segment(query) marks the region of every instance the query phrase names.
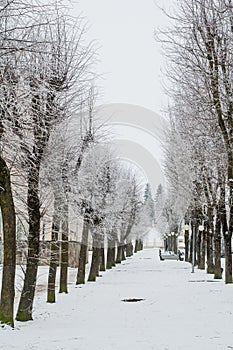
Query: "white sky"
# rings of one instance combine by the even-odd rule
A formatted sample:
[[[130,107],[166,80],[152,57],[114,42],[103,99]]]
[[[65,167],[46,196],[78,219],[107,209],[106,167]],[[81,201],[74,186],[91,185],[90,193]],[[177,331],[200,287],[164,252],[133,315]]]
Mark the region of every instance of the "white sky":
[[[166,102],[166,98],[162,91],[161,74],[160,70],[163,59],[160,53],[160,45],[156,43],[153,36],[154,30],[157,26],[165,26],[167,19],[155,5],[154,0],[80,0],[78,1],[73,1],[76,14],[82,13],[86,18],[90,25],[90,30],[88,35],[90,39],[95,39],[100,47],[99,53],[100,61],[98,68],[99,72],[104,74],[104,80],[101,81],[102,91],[102,99],[101,103],[108,103],[117,102],[135,104],[148,108],[160,114],[162,105]],[[171,0],[157,0],[157,3],[167,6],[173,1]]]

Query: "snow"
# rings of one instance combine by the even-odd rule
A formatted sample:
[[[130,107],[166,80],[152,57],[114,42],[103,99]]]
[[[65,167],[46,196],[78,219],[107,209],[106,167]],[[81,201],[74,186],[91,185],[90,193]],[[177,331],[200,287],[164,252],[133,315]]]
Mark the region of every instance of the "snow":
[[[215,281],[212,275],[208,275],[203,271],[196,270],[192,275],[190,264],[179,261],[159,261],[157,249],[144,249],[114,268],[103,273],[96,283],[90,281],[81,287],[74,285],[76,269],[69,269],[69,293],[65,295],[57,295],[57,304],[47,304],[45,283],[47,278],[47,267],[39,267],[39,287],[35,301],[34,320],[26,323],[16,322],[14,331],[5,327],[0,330],[0,349],[9,350],[67,350],[117,350],[121,349],[136,350],[160,350],[233,349],[233,305],[232,301],[233,285],[225,285],[223,281]],[[141,298],[146,300],[128,303],[121,301],[128,298]]]

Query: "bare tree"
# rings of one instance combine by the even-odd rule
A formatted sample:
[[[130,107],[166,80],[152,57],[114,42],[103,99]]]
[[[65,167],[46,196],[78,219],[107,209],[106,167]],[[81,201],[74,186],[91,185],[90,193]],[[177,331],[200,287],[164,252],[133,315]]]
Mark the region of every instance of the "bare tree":
[[[39,186],[41,165],[47,148],[51,131],[54,126],[74,112],[74,99],[79,97],[84,87],[84,83],[89,77],[87,71],[90,61],[91,53],[88,47],[84,48],[82,45],[82,39],[84,32],[83,25],[80,21],[76,24],[69,22],[63,9],[55,8],[55,14],[49,18],[48,24],[43,31],[36,32],[32,32],[32,37],[36,36],[40,38],[41,48],[40,52],[32,52],[29,58],[31,73],[29,80],[29,84],[31,100],[31,111],[33,118],[33,132],[32,141],[33,145],[28,160],[28,195],[27,200],[29,219],[28,254],[26,271],[24,283],[17,314],[17,320],[22,321],[26,321],[32,319],[32,310],[35,291],[39,251],[40,225],[40,199]],[[67,221],[63,223],[64,235],[67,235]],[[73,25],[75,29],[69,32]],[[67,175],[63,173],[63,180]],[[64,215],[68,212],[66,209]]]
[[[30,30],[43,24],[38,19],[37,13],[42,5],[35,1],[27,2],[28,1],[21,2],[14,0],[10,1],[2,1],[0,7],[0,21],[1,25],[0,36],[0,87],[1,91],[0,110],[0,132],[1,150],[0,154],[1,164],[0,168],[1,186],[0,202],[3,221],[4,257],[2,287],[0,309],[0,321],[4,323],[8,323],[13,326],[14,283],[15,273],[16,242],[15,211],[12,189],[11,173],[12,165],[18,160],[22,160],[22,155],[19,151],[23,142],[20,131],[26,127],[27,123],[25,113],[25,86],[23,82],[25,77],[24,55],[31,49],[33,45],[36,46],[37,42],[32,42],[29,38]]]

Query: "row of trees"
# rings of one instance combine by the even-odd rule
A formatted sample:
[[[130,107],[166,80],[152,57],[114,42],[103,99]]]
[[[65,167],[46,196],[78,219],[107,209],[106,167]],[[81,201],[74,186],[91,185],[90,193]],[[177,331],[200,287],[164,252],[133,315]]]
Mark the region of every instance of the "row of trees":
[[[54,1],[47,5],[41,0],[2,0],[0,7],[0,103],[0,203],[3,226],[4,258],[0,308],[0,322],[14,326],[15,269],[16,263],[16,214],[28,222],[28,250],[24,281],[16,317],[20,321],[31,320],[36,286],[40,249],[40,238],[42,218],[46,215],[51,217],[51,251],[49,271],[47,301],[55,303],[55,284],[57,268],[60,261],[60,293],[67,293],[68,259],[68,238],[70,221],[77,218],[84,220],[77,278],[77,283],[84,283],[88,236],[91,232],[93,252],[89,281],[94,281],[100,268],[105,269],[104,248],[108,247],[107,268],[123,259],[125,244],[128,255],[132,253],[132,237],[140,237],[152,223],[147,199],[142,197],[142,190],[131,170],[124,169],[104,138],[104,130],[97,119],[95,110],[96,90],[94,86],[96,75],[94,68],[96,53],[94,45],[85,43],[85,25],[82,18],[74,19],[69,17],[62,1]],[[61,250],[58,241],[60,231],[62,233]],[[137,240],[136,250],[141,247]]]
[[[168,182],[169,194],[165,206],[171,232],[176,231],[183,221],[192,226],[191,249],[191,256],[193,240],[195,240],[195,257],[200,268],[204,268],[207,259],[207,273],[214,273],[215,278],[221,278],[221,262],[222,240],[224,240],[225,262],[225,283],[232,283],[232,253],[233,205],[233,83],[232,75],[233,49],[233,5],[231,0],[182,0],[176,2],[176,7],[173,13],[168,15],[173,24],[171,28],[159,33],[159,40],[164,44],[165,54],[168,58],[167,75],[171,81],[167,92],[170,96],[170,105],[168,111],[170,122],[170,129],[167,133],[167,140],[165,148],[166,158],[166,173]],[[204,232],[198,229],[200,224],[204,225]],[[188,232],[186,228],[186,244],[188,244]]]

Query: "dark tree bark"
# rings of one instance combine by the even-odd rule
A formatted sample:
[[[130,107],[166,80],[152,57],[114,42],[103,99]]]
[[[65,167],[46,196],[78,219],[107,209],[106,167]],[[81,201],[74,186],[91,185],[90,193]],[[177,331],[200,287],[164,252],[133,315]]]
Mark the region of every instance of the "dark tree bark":
[[[122,261],[122,243],[118,242],[117,247],[117,251],[116,262],[115,260],[116,264],[120,264]]]
[[[32,320],[32,313],[36,284],[37,272],[38,268],[39,250],[40,223],[40,206],[38,194],[39,176],[39,167],[37,162],[37,167],[31,167],[28,178],[28,196],[27,201],[29,220],[28,250],[27,266],[26,269],[24,284],[18,308],[16,319],[19,321],[25,321]]]
[[[63,215],[62,228],[62,234],[61,251],[60,272],[60,284],[59,293],[68,293],[68,289],[67,285],[68,279],[68,267],[69,249],[69,245],[68,236],[69,232],[68,225],[68,204],[65,204],[64,207]]]
[[[107,252],[107,260],[106,269],[112,269],[112,258],[111,260],[112,254],[112,247],[111,249],[108,245]]]
[[[116,252],[116,243],[114,239],[113,241],[113,245],[111,249],[111,257],[112,267],[115,267],[116,266],[115,262]]]
[[[122,261],[126,260],[125,251],[125,244],[123,244],[122,247]]]
[[[108,243],[107,258],[107,263],[106,268],[109,269],[110,269],[115,266],[115,240],[113,239],[108,239]]]
[[[138,242],[138,251],[141,251],[143,248],[143,244],[141,239],[139,239]]]
[[[130,248],[131,252],[130,255],[133,256],[134,249],[132,241],[130,244]]]
[[[174,238],[174,253],[177,254],[177,236],[175,233]]]
[[[201,253],[200,264],[199,268],[203,270],[205,270],[206,253],[206,233],[205,229],[202,233],[201,246]]]
[[[214,242],[215,249],[214,252],[215,269],[214,278],[217,279],[222,279],[221,260],[221,217],[219,212],[219,208],[217,208],[217,213],[215,229]]]
[[[82,239],[79,257],[79,262],[77,275],[76,284],[85,284],[85,271],[87,254],[88,242],[89,222],[89,215],[87,215],[87,210],[84,215],[84,222],[83,226]]]
[[[228,284],[232,283],[232,248],[231,244],[232,234],[228,231],[228,227],[226,213],[226,208],[224,204],[225,200],[225,188],[221,188],[223,198],[221,212],[221,218],[223,233],[224,238],[225,256],[225,283]]]
[[[224,239],[225,255],[225,283],[228,284],[232,283],[232,247],[231,245],[232,233],[230,230],[231,225],[229,222],[229,230],[228,227],[227,218],[225,200],[225,195],[226,197],[225,190],[225,185],[223,182],[221,185],[220,200],[220,204],[219,202],[220,207],[221,219],[223,235]]]
[[[207,273],[212,274],[214,273],[214,269],[213,254],[213,233],[211,229],[207,228]]]
[[[132,242],[128,242],[126,245],[126,257],[131,257],[132,255]]]
[[[185,230],[185,261],[188,262],[189,260],[189,230]]]
[[[214,230],[213,223],[213,209],[212,207],[208,207],[208,218],[206,226],[207,232],[207,273],[214,274],[215,270],[214,268],[213,253],[213,228]]]
[[[196,244],[197,254],[197,262],[199,270],[201,267],[200,268],[201,264],[201,256],[202,250],[201,252],[202,238],[202,231],[201,233],[198,229],[197,232],[197,240]]]
[[[97,278],[99,274],[100,258],[100,251],[99,240],[97,239],[93,239],[93,245],[92,252],[93,250],[92,257],[91,266],[89,275],[88,280],[88,281],[93,282],[97,281],[96,280],[96,276]]]
[[[104,271],[106,270],[105,261],[105,251],[104,244],[102,241],[101,245],[101,249],[100,256],[101,254],[100,259],[100,271]]]
[[[137,253],[139,249],[139,243],[138,239],[136,239],[135,244],[134,254],[135,253]]]
[[[225,234],[224,235],[225,255],[225,283],[227,284],[232,283],[232,252],[231,239],[231,235]]]
[[[0,323],[8,324],[14,327],[14,308],[15,286],[15,275],[16,253],[16,224],[15,211],[12,193],[11,189],[11,185],[10,172],[5,161],[0,156],[0,202],[1,212],[3,224],[3,232],[4,252],[3,265],[2,286],[1,290],[0,313]]]
[[[55,303],[56,299],[55,298],[55,285],[56,279],[57,267],[59,263],[59,254],[60,246],[58,240],[58,235],[60,227],[60,208],[57,200],[55,200],[54,205],[54,211],[52,227],[51,247],[50,248],[51,250],[50,263],[48,281],[47,298],[47,302],[50,303]]]

